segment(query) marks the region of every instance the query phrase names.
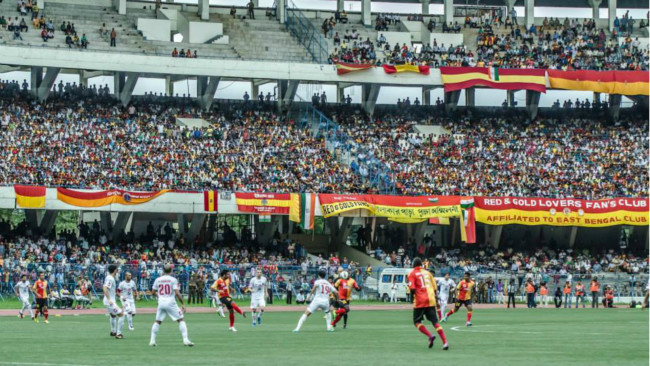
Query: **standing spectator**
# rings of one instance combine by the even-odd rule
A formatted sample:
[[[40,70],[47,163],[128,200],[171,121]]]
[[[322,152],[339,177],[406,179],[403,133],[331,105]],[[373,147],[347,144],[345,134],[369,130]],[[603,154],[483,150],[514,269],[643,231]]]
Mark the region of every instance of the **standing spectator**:
[[[578,281],[575,288],[576,303],[575,308],[578,308],[580,302],[582,303],[582,307],[585,308],[585,292],[584,285],[580,282],[582,281]]]
[[[528,279],[526,284],[527,302],[527,307],[530,308],[536,308],[535,297],[536,289],[534,284],[533,283],[532,279]]]
[[[540,297],[541,295],[540,301],[543,305],[545,307],[549,306],[548,305],[548,287],[546,283],[547,282],[542,282],[540,286]]]
[[[592,297],[592,308],[599,308],[598,299],[600,289],[600,285],[596,277],[594,277],[591,282],[590,285],[590,290]]]
[[[112,28],[110,35],[110,46],[112,47],[116,47],[116,40],[117,34],[114,28]]]
[[[556,308],[560,308],[562,305],[562,291],[559,286],[557,286],[555,292],[554,297],[554,301]]]
[[[293,292],[293,284],[291,280],[292,279],[288,279],[286,287],[286,300],[288,305],[290,305],[292,304]]]
[[[255,19],[255,16],[254,11],[255,5],[253,2],[253,0],[250,0],[247,6],[248,8],[248,15],[250,19]]]
[[[512,22],[514,25],[518,26],[517,13],[514,7],[510,10],[510,15]]]
[[[512,301],[512,307],[516,309],[515,300],[515,296],[517,288],[516,284],[515,283],[515,279],[511,279],[507,287],[508,298],[507,307],[510,308],[510,304]]]
[[[563,291],[564,295],[564,308],[571,307],[571,299],[572,301],[571,294],[571,285],[570,281],[566,281],[564,287]]]
[[[505,300],[504,291],[504,284],[503,284],[501,279],[499,279],[497,285],[496,283],[497,301],[499,304],[503,304],[504,300]]]

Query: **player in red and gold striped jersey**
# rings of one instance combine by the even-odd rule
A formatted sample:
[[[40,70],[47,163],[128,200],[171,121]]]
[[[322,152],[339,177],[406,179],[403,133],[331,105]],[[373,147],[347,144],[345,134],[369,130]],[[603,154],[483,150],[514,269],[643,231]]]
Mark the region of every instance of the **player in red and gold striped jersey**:
[[[460,281],[457,287],[456,291],[457,291],[455,307],[446,314],[446,318],[458,311],[463,304],[468,310],[467,317],[466,326],[471,326],[472,310],[472,296],[475,286],[474,281],[470,277],[470,273],[465,271],[464,279]]]
[[[349,304],[351,299],[352,291],[353,289],[361,292],[361,289],[354,279],[349,278],[349,275],[347,271],[342,271],[339,278],[334,285],[338,290],[338,298],[333,307],[337,308],[336,312],[337,316],[331,324],[334,328],[343,316],[344,322],[344,329],[347,328],[348,313],[350,312]]]
[[[34,293],[36,298],[37,308],[35,312],[34,319],[35,322],[38,323],[38,318],[39,312],[42,313],[45,319],[45,323],[48,324],[49,322],[49,315],[47,306],[48,296],[48,283],[45,279],[45,275],[42,271],[39,275],[39,279],[35,282],[32,289]]]
[[[232,299],[230,295],[230,278],[229,273],[226,269],[220,273],[220,278],[216,280],[211,288],[214,292],[218,292],[218,296],[219,300],[222,304],[226,306],[229,311],[229,318],[230,322],[229,329],[231,331],[236,332],[234,325],[235,316],[233,310],[240,314],[245,318],[246,317],[243,312]]]
[[[432,335],[422,322],[425,317],[431,322],[444,343],[443,350],[447,350],[449,346],[443,329],[438,322],[436,307],[437,305],[437,285],[432,273],[422,267],[422,260],[416,257],[413,261],[414,269],[408,274],[408,284],[414,303],[413,320],[415,327],[429,339],[429,348],[431,348],[435,339],[435,335]]]

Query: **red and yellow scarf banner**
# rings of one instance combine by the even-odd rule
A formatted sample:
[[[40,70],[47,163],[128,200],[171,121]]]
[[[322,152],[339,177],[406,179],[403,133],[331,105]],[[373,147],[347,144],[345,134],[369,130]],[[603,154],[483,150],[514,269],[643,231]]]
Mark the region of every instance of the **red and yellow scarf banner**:
[[[271,214],[289,214],[291,203],[291,194],[263,193],[235,193],[236,201],[239,211],[244,212],[249,212],[268,215]]]
[[[164,190],[148,192],[135,192],[116,189],[93,192],[87,192],[68,189],[59,187],[57,190],[57,199],[70,205],[81,207],[99,207],[112,204],[133,205],[141,204],[150,201],[170,190]]]
[[[397,65],[389,65],[383,64],[383,68],[386,74],[392,74],[404,72],[412,72],[421,74],[426,75],[430,75],[430,67],[425,65],[413,65],[409,64]]]
[[[649,95],[649,75],[648,71],[601,71],[579,70],[572,71],[554,70],[549,69],[548,74],[550,86],[557,89],[580,90],[611,94],[634,95]]]
[[[621,225],[647,226],[649,222],[648,210],[650,202],[645,198],[621,198],[598,200],[566,199],[502,197],[475,197],[475,209],[476,221],[491,225],[499,225],[516,224],[534,226],[540,225],[561,226],[602,227]]]
[[[337,69],[337,75],[342,75],[347,74],[353,72],[367,70],[375,67],[374,65],[370,64],[360,64],[348,63],[338,62],[336,63]]]
[[[484,86],[496,89],[509,90],[532,90],[544,93],[546,92],[546,75],[544,69],[502,69],[491,67],[441,67],[440,70],[445,92],[460,90],[475,86]]]
[[[23,208],[41,208],[45,206],[46,194],[46,187],[42,186],[33,186],[15,185],[14,190],[16,198],[16,206]]]

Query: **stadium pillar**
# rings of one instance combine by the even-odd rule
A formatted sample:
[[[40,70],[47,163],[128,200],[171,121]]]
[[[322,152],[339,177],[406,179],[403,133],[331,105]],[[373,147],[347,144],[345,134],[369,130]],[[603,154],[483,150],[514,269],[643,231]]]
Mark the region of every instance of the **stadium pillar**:
[[[525,23],[526,29],[529,29],[534,23],[534,0],[524,0],[525,10]]]
[[[107,211],[101,211],[100,214],[100,227],[107,233],[111,231],[112,223],[111,216],[111,212]]]
[[[294,99],[300,82],[297,80],[279,80],[277,84],[278,86],[278,109],[282,110],[287,107],[292,103]]]
[[[362,13],[362,22],[365,27],[369,27],[372,26],[371,5],[371,1],[369,0],[361,0],[362,4],[361,15]]]
[[[508,90],[507,93],[507,101],[508,107],[515,107],[515,91],[513,90]]]
[[[538,113],[538,110],[541,94],[540,92],[530,90],[526,90],[526,107],[528,112],[531,119],[535,119]]]
[[[198,3],[198,14],[202,20],[209,20],[209,0],[199,0]]]
[[[194,213],[190,225],[189,229],[185,236],[186,240],[185,243],[188,244],[193,245],[195,239],[198,235],[204,224],[207,214],[200,214]]]
[[[600,101],[600,93],[596,92],[594,92],[593,95],[593,99],[592,104],[597,103],[601,102]]]
[[[592,19],[596,21],[600,18],[599,12],[599,8],[602,2],[602,0],[587,0],[588,4],[592,7]]]
[[[281,217],[277,215],[271,215],[271,223],[261,223],[259,220],[259,215],[253,215],[254,221],[254,229],[256,237],[259,243],[263,245],[271,242],[275,231],[279,229],[281,220],[280,219]]]
[[[45,234],[46,235],[51,231],[55,224],[59,211],[57,210],[46,210],[43,215],[38,225],[41,233]]]
[[[330,230],[330,240],[329,247],[330,251],[335,251],[340,245],[344,245],[348,236],[350,232],[353,219],[352,217],[331,217],[326,219],[325,219]]]
[[[337,0],[337,11],[341,12],[344,11],[344,0]]]
[[[30,90],[33,96],[38,96],[38,88],[41,84],[43,77],[43,68],[41,67],[31,67],[31,77]]]
[[[130,221],[133,214],[132,212],[118,212],[117,216],[113,222],[113,242],[116,243],[120,241],[123,235],[126,231],[127,226],[129,221]]]
[[[608,27],[610,31],[613,30],[614,26],[614,22],[616,17],[617,1],[618,0],[608,0]]]
[[[278,19],[279,23],[284,24],[286,21],[286,0],[276,0],[276,18]]]
[[[165,77],[165,96],[173,96],[174,92],[174,83],[171,76],[169,75]]]
[[[447,25],[448,24],[453,21],[454,15],[453,0],[444,0],[444,21]]]
[[[25,220],[30,228],[35,229],[39,227],[39,223],[40,223],[43,216],[43,210],[39,210],[29,209],[25,211]]]
[[[516,0],[504,0],[505,3],[507,8],[507,16],[509,16],[510,12],[513,8],[516,2]],[[505,22],[505,19],[504,20]]]
[[[368,114],[372,116],[373,115],[376,103],[380,89],[380,85],[376,84],[362,84],[362,99],[361,103],[362,105],[362,109]]]
[[[197,76],[197,97],[199,104],[203,110],[209,110],[214,100],[214,97],[220,81],[220,77],[213,77]]]
[[[434,89],[423,87],[422,90],[422,105],[431,105],[431,91]]]
[[[115,9],[119,12],[117,13],[121,15],[126,15],[127,9],[126,4],[126,0],[114,0],[114,5]]]
[[[618,120],[619,116],[621,102],[622,98],[621,95],[617,94],[609,94],[609,109],[610,117],[614,120]]]
[[[187,222],[184,214],[177,213],[177,220],[178,228],[179,232],[185,234],[183,233],[187,232],[188,227],[187,226]]]
[[[127,106],[129,103],[132,96],[133,91],[137,82],[139,78],[139,74],[131,72],[126,73],[124,72],[116,72],[114,78],[114,92],[117,99],[121,102],[123,106]]]
[[[430,1],[428,0],[422,0],[421,5],[422,3],[422,15],[429,15],[429,9]]]
[[[445,108],[446,112],[450,112],[456,109],[457,106],[460,98],[460,90],[455,90],[457,91],[445,92],[444,94],[444,98]]]
[[[570,228],[569,239],[569,243],[568,243],[570,248],[573,248],[574,246],[577,235],[578,228],[574,226]]]
[[[466,97],[466,106],[469,107],[475,107],[475,92],[476,88],[470,87],[472,88],[467,88],[465,89]]]
[[[495,226],[485,225],[486,240],[490,246],[491,246],[496,249],[498,249],[503,229],[503,226],[499,225],[500,226]]]

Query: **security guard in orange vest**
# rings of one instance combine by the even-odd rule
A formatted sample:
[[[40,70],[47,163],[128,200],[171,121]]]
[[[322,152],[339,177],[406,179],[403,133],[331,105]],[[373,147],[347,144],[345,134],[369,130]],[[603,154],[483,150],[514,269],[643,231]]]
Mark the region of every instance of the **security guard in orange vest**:
[[[579,280],[575,287],[576,304],[575,308],[578,308],[580,302],[582,303],[582,307],[585,308],[585,291],[584,286]]]
[[[528,308],[536,308],[535,298],[536,290],[535,286],[532,280],[532,279],[529,278],[526,283],[527,303]]]
[[[598,299],[600,289],[600,285],[596,277],[593,278],[590,284],[590,290],[592,297],[592,308],[599,308]]]
[[[571,299],[572,301],[571,292],[571,283],[568,281],[566,281],[563,289],[564,299],[564,308],[571,308]]]

